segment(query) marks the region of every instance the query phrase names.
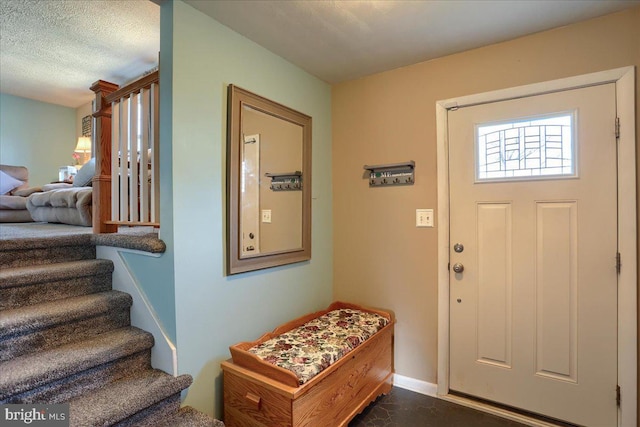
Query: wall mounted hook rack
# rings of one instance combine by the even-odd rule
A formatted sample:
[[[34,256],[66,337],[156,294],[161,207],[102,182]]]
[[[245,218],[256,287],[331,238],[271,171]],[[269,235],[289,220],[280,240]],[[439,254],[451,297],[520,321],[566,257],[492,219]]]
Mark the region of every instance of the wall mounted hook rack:
[[[413,185],[415,181],[415,176],[414,172],[415,168],[415,162],[411,160],[407,162],[389,164],[371,165],[364,165],[364,169],[370,172],[369,175],[369,186],[373,187],[399,185]]]
[[[273,191],[302,191],[302,172],[296,171],[297,172],[279,173],[266,173],[265,176],[271,178],[271,182],[270,189]]]

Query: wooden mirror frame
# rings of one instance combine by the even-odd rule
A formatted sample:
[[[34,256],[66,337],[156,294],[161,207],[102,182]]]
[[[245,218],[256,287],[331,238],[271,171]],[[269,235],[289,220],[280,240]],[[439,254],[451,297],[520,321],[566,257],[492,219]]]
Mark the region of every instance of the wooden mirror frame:
[[[304,114],[245,90],[233,85],[228,85],[227,158],[227,274],[234,274],[311,260],[311,156],[312,118]],[[301,126],[303,131],[302,168],[302,243],[301,248],[268,253],[248,258],[240,258],[240,203],[241,162],[242,112],[244,106]]]

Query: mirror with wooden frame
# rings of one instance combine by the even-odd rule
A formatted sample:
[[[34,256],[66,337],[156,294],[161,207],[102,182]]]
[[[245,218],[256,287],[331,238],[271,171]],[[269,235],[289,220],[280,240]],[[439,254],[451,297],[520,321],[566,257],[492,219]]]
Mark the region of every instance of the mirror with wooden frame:
[[[311,255],[311,117],[233,85],[228,86],[227,200],[228,206],[227,231],[228,253],[228,275],[309,260]]]

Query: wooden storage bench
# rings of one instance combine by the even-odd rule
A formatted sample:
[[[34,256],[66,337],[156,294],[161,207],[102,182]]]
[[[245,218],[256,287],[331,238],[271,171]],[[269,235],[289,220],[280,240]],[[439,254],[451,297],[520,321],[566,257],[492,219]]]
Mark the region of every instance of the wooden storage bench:
[[[222,363],[224,379],[224,422],[227,427],[242,426],[294,427],[304,426],[317,427],[347,426],[348,422],[379,396],[389,392],[392,385],[393,363],[393,336],[394,320],[389,313],[340,302],[335,302],[326,310],[304,316],[283,325],[253,342],[243,342],[230,347],[232,358]],[[366,325],[361,336],[354,336],[352,325],[355,321]],[[329,324],[327,318],[331,321],[336,333],[328,332],[317,325]],[[322,354],[314,351],[317,338],[323,340]],[[293,339],[302,339],[301,344],[291,344]],[[348,346],[332,353],[346,342]],[[290,360],[282,362],[289,355]]]

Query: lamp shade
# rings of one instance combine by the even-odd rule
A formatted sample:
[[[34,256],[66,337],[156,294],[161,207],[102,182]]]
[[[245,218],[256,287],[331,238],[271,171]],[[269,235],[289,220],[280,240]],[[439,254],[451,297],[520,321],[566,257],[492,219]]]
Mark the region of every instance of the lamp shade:
[[[79,137],[74,151],[77,152],[84,153],[91,152],[91,139],[88,137]]]

